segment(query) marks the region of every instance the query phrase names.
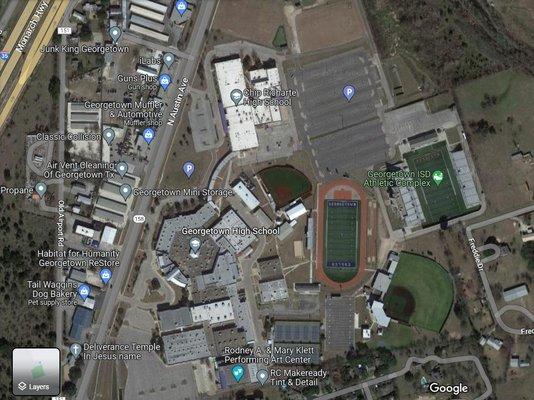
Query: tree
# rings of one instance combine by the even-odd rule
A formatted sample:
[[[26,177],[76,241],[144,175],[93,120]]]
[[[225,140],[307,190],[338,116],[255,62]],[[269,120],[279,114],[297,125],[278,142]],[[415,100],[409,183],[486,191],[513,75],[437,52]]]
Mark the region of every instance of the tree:
[[[71,368],[70,369],[68,374],[71,381],[76,382],[81,376],[82,372],[80,368],[80,367],[75,365]]]
[[[534,241],[529,241],[531,242],[526,242],[522,247],[520,251],[521,256],[527,261],[528,265],[527,264],[528,269],[533,270],[534,270]]]
[[[48,88],[49,93],[53,100],[57,101],[59,97],[60,91],[60,82],[59,78],[55,75],[53,75],[50,79],[49,83]]]
[[[73,382],[69,381],[66,381],[63,385],[62,389],[62,393],[68,396],[73,396],[75,395],[77,391],[77,387],[76,386]]]

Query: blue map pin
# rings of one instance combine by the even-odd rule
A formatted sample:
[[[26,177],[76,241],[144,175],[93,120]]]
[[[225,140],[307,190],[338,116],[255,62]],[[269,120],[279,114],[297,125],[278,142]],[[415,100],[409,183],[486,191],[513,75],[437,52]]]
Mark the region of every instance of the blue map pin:
[[[184,14],[187,10],[188,6],[188,2],[184,0],[177,0],[175,4],[175,6],[180,16],[183,16]]]
[[[162,87],[164,91],[166,91],[172,81],[170,75],[166,74],[161,74],[158,79],[161,87]]]
[[[5,61],[7,61],[8,60],[10,56],[9,52],[3,51],[1,51],[0,54],[0,60]]]
[[[90,294],[91,290],[90,286],[86,284],[83,284],[78,287],[78,293],[81,299],[85,301]]]
[[[239,382],[243,377],[245,373],[245,370],[243,366],[239,364],[237,364],[231,369],[233,377],[237,381],[235,382]]]
[[[150,144],[155,137],[155,133],[154,129],[150,128],[145,128],[142,135],[145,141],[150,145]]]
[[[356,91],[355,87],[352,85],[346,85],[343,89],[343,94],[346,99],[350,102]]]
[[[189,161],[184,163],[182,168],[187,177],[190,178],[194,172],[195,168],[194,164],[191,162]]]
[[[106,284],[108,283],[112,276],[112,272],[110,269],[106,268],[100,270],[100,276],[103,283]]]

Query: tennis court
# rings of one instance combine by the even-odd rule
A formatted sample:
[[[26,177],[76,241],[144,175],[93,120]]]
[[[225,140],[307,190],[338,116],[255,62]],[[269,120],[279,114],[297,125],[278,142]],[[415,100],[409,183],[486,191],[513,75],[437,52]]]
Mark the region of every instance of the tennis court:
[[[440,221],[443,216],[449,219],[465,214],[467,209],[463,200],[459,185],[445,141],[443,141],[405,154],[404,157],[408,165],[410,171],[418,174],[419,171],[429,171],[431,175],[434,171],[441,171],[443,174],[443,180],[439,185],[432,181],[430,186],[416,188],[417,193],[426,221],[426,225],[430,225]]]
[[[356,274],[358,265],[360,208],[359,201],[353,200],[325,200],[325,217],[324,262],[326,274],[332,279],[338,281],[344,281],[350,279]]]

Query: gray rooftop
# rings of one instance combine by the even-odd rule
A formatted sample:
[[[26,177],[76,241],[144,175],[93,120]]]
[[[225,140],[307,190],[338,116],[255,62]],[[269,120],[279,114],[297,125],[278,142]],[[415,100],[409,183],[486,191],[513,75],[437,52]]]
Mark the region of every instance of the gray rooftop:
[[[161,327],[161,331],[164,332],[175,330],[188,326],[192,324],[192,320],[190,311],[188,307],[183,307],[181,308],[164,310],[157,313],[160,320]]]
[[[354,345],[355,337],[355,329],[354,325],[355,313],[355,299],[351,297],[330,296],[325,299],[326,345],[329,349],[334,350],[347,351],[350,347]]]
[[[213,271],[207,274],[203,274],[196,277],[196,283],[199,290],[204,290],[206,286],[212,285],[225,286],[236,282],[239,275],[239,271],[237,266],[235,257],[229,252],[218,253],[216,261],[215,260]]]
[[[316,321],[276,321],[274,328],[274,339],[275,343],[320,343],[320,322]]]
[[[162,336],[167,364],[172,364],[209,357],[212,353],[207,341],[206,334],[203,327],[191,330]]]

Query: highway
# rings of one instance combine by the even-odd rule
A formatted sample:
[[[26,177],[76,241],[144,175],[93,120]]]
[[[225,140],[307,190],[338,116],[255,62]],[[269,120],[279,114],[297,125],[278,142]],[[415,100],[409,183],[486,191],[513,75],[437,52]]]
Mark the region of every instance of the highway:
[[[113,318],[120,290],[133,262],[144,226],[140,224],[129,223],[120,257],[120,265],[114,272],[113,285],[106,293],[102,306],[99,320],[95,324],[96,329],[93,334],[93,342],[102,343],[107,342],[108,330]],[[172,74],[172,82],[180,82],[182,78],[187,78],[191,83],[197,68],[198,60],[204,41],[204,34],[209,26],[217,1],[202,1],[197,11],[196,22],[186,51],[193,59],[186,60],[179,59]],[[167,152],[170,149],[176,126],[171,126],[166,124],[175,99],[178,94],[178,84],[173,84],[169,89],[164,102],[169,104],[164,113],[163,120],[164,124],[158,129],[151,153],[152,157],[147,166],[147,175],[142,185],[148,188],[155,187],[159,181],[163,168]],[[94,359],[86,361],[86,367],[78,384],[77,400],[88,400],[91,388],[91,379],[95,371],[97,363]],[[132,214],[148,214],[152,201],[150,197],[141,197],[136,200]],[[183,107],[180,107],[176,121],[178,122],[183,112]]]
[[[489,398],[493,392],[491,382],[484,369],[478,357],[470,355],[447,358],[441,358],[434,355],[423,358],[413,357],[408,358],[405,365],[401,370],[376,378],[371,379],[363,382],[316,398],[316,400],[329,400],[348,395],[360,390],[392,380],[405,375],[412,367],[413,363],[424,364],[428,362],[436,362],[440,364],[448,364],[464,362],[473,362],[475,365],[486,387],[485,392],[473,400],[483,400]]]
[[[23,63],[20,76],[12,90],[10,95],[4,103],[0,116],[0,127],[4,126],[10,115],[25,85],[44,54],[40,50],[42,46],[49,43],[54,33],[70,2],[57,0],[50,5],[44,18],[39,21],[37,30],[32,33],[33,41],[30,48],[26,53]],[[0,77],[0,92],[3,92],[9,82],[14,81],[11,76],[19,61],[25,55],[15,50],[12,53]]]

